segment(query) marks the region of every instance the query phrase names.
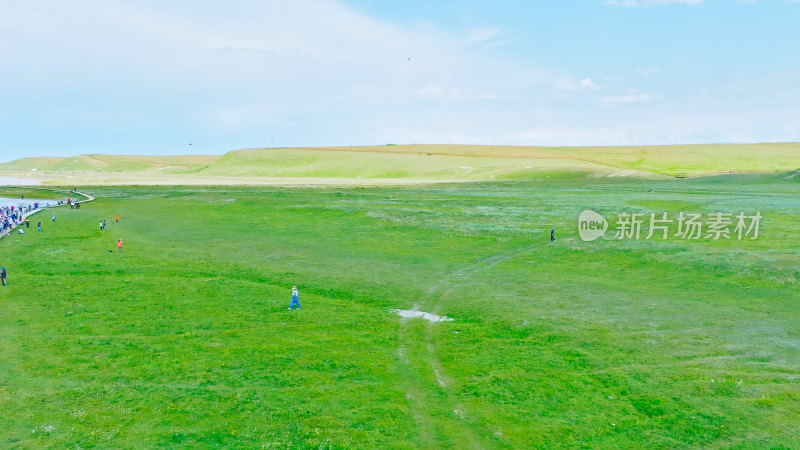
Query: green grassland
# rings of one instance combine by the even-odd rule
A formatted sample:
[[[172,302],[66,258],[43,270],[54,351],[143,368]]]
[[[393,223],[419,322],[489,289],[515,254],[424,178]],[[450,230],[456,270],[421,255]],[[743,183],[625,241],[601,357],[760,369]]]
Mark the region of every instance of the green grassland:
[[[27,171],[34,169],[45,172],[87,172],[91,171],[102,172],[132,172],[164,170],[177,173],[194,171],[198,170],[219,158],[218,156],[202,156],[198,155],[182,156],[138,156],[116,155],[82,155],[74,157],[38,157],[18,159],[1,165],[3,170],[11,171],[16,170]]]
[[[16,199],[22,197],[22,201],[26,198],[30,199],[53,200],[59,200],[65,198],[69,195],[69,191],[65,189],[63,190],[55,190],[44,188],[27,187],[27,188],[14,187],[10,188],[0,186],[0,197],[3,197]]]
[[[563,158],[529,159],[557,165],[510,181],[371,187],[184,186],[95,186],[84,190],[97,198],[79,210],[60,209],[57,223],[46,222],[43,232],[0,238],[0,262],[9,269],[9,286],[0,290],[0,446],[10,448],[59,447],[133,448],[164,447],[360,448],[703,447],[793,447],[800,441],[800,225],[800,178],[793,172],[725,175],[685,179],[661,177],[593,177],[557,166]],[[611,219],[619,212],[759,212],[764,216],[759,240],[615,240],[612,231],[603,239],[585,243],[577,237],[577,214],[588,207]],[[291,163],[268,168],[273,151],[238,151],[215,160],[207,171],[245,170],[251,161],[256,176],[296,176],[290,167],[319,167],[319,176],[352,176],[352,166],[324,169],[329,152],[308,150]],[[640,164],[631,154],[591,157],[609,164],[663,173],[709,169],[704,161],[689,169],[682,156],[666,155]],[[454,318],[448,322],[402,319],[389,310],[416,308]],[[479,160],[471,155],[413,155],[389,146],[391,162],[447,158]],[[287,311],[291,285],[299,285],[302,310]],[[797,145],[774,149],[796,162]],[[437,162],[425,176],[450,178]],[[363,167],[364,173],[385,176],[384,168]],[[469,165],[487,170],[499,158]],[[110,221],[106,232],[96,229],[101,218]],[[747,168],[719,164],[720,172]],[[549,228],[555,227],[558,241],[549,242]],[[124,252],[115,252],[117,238],[125,242]],[[577,161],[595,171],[596,161]]]
[[[363,147],[337,147],[236,150],[221,156],[139,156],[85,155],[68,158],[25,158],[0,165],[0,176],[24,177],[38,179],[48,184],[106,185],[145,184],[187,185],[321,184],[375,185],[380,184],[404,184],[434,181],[441,182],[509,180],[533,180],[542,178],[544,172],[567,174],[573,177],[679,177],[729,173],[774,173],[800,168],[800,143],[780,144],[651,146],[637,147],[526,147],[502,146],[394,145]]]

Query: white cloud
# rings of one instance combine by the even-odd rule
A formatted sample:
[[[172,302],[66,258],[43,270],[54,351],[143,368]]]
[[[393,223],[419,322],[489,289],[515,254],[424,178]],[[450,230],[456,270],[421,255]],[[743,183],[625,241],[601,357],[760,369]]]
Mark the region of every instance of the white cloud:
[[[118,105],[107,108],[111,122],[115,111],[131,110],[131,98],[184,108],[184,115],[200,120],[199,127],[235,130],[266,127],[284,123],[280,117],[308,115],[310,121],[319,116],[334,115],[343,108],[369,107],[373,114],[389,105],[423,99],[452,100],[468,96],[462,86],[469,87],[471,100],[490,94],[499,99],[526,82],[536,84],[541,76],[513,61],[490,56],[481,49],[502,33],[499,28],[479,27],[464,31],[445,32],[429,24],[399,26],[358,13],[337,0],[262,1],[241,0],[223,8],[224,15],[210,2],[194,3],[184,11],[177,3],[89,0],[42,0],[32,2],[0,2],[0,57],[10,69],[1,74],[3,84],[25,86],[38,94],[41,89],[61,97],[71,96],[76,108],[86,99],[83,93],[90,92]],[[154,123],[160,111],[151,112]]]
[[[651,66],[649,67],[641,67],[636,69],[636,73],[645,77],[649,77],[661,70],[658,66]]]
[[[6,86],[0,111],[0,153],[18,153],[8,136],[16,132],[18,142],[34,141],[41,149],[63,144],[86,151],[115,151],[115,147],[137,139],[150,149],[149,140],[191,137],[194,151],[206,137],[210,152],[220,153],[237,147],[264,145],[274,138],[276,145],[345,145],[379,143],[467,143],[486,144],[591,145],[723,141],[754,136],[754,140],[797,139],[798,73],[785,74],[784,79],[755,79],[724,87],[719,79],[708,80],[708,95],[693,100],[686,89],[701,90],[702,85],[654,76],[644,85],[626,84],[642,90],[618,90],[627,77],[576,76],[556,69],[538,67],[532,54],[495,50],[506,34],[500,27],[488,26],[443,30],[430,23],[397,24],[361,14],[337,0],[237,0],[220,7],[218,2],[165,2],[158,0],[38,0],[34,2],[0,0],[0,85]],[[666,4],[665,0],[626,0],[630,7]],[[656,66],[639,68],[636,72],[645,77],[660,70]],[[650,61],[663,61],[657,52]]]
[[[638,103],[647,103],[663,99],[663,96],[650,94],[646,92],[638,92],[629,94],[613,96],[607,96],[602,98],[601,101],[605,106],[615,106]]]
[[[603,88],[598,85],[592,80],[589,78],[585,78],[580,80],[576,80],[573,78],[566,78],[558,81],[555,86],[558,89],[564,91],[594,90],[599,90]]]
[[[110,66],[129,77],[143,77],[148,81],[192,86],[222,82],[231,83],[252,83],[311,77],[317,78],[320,71],[336,81],[349,78],[360,80],[382,73],[396,72],[398,77],[452,64],[458,67],[463,48],[472,44],[460,42],[462,38],[432,29],[402,28],[356,13],[335,0],[303,0],[290,2],[242,0],[221,16],[201,5],[189,11],[170,10],[168,6],[147,7],[147,2],[107,2],[99,0],[64,1],[44,0],[32,5],[27,2],[1,2],[0,11],[0,33],[15,38],[1,40],[11,42],[14,58],[32,73],[60,72],[66,86],[87,73],[107,74]],[[488,39],[491,33],[485,31],[479,38]],[[50,59],[43,55],[61,55]]]

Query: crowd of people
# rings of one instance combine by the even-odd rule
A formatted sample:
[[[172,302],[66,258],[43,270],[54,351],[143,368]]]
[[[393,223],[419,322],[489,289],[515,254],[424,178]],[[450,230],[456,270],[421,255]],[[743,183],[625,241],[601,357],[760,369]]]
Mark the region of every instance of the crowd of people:
[[[17,205],[4,205],[0,206],[0,237],[16,228],[18,234],[24,234],[27,227],[30,228],[31,222],[28,216],[33,213],[45,207],[68,205],[72,208],[79,208],[80,203],[76,199],[69,197],[65,200],[60,200],[52,202],[41,202],[35,201],[26,204],[24,199],[21,195]],[[2,278],[2,286],[6,286],[6,267],[0,268],[0,278]],[[106,230],[106,220],[100,221],[100,231]],[[117,241],[118,252],[122,252],[123,244],[121,239]],[[35,223],[38,231],[42,233],[42,220]],[[115,223],[119,223],[119,213],[114,216]],[[54,212],[51,219],[54,224],[57,218]],[[72,189],[71,193],[78,192]]]
[[[24,228],[30,228],[30,219],[27,218],[28,215],[39,210],[44,207],[47,207],[66,204],[75,201],[71,199],[68,201],[58,200],[52,204],[48,202],[41,203],[37,201],[25,204],[23,196],[20,196],[20,202],[16,205],[8,205],[0,206],[0,236],[7,231],[10,232],[14,227],[19,227],[18,234],[24,234]],[[5,266],[0,269],[0,279],[2,286],[6,286],[7,272]],[[42,224],[40,220],[37,224],[38,231],[42,232]],[[52,221],[56,222],[56,215],[52,214]]]
[[[1,231],[12,228],[23,223],[25,213],[32,210],[33,205],[19,207],[11,206],[7,206],[0,208],[0,222],[2,225]]]
[[[75,208],[78,204],[77,199],[69,197],[65,200],[57,200],[52,203],[47,201],[42,203],[38,201],[30,202],[25,202],[24,196],[20,196],[19,202],[16,206],[12,205],[8,205],[0,206],[0,233],[14,228],[24,223],[29,228],[30,222],[25,219],[26,216],[42,208],[47,207],[69,204],[71,208]],[[56,218],[54,214],[51,221],[55,222]],[[41,222],[39,222],[36,227],[41,228]],[[69,192],[75,192],[73,189]]]
[[[0,233],[15,227],[20,226],[19,230],[20,234],[24,233],[24,229],[21,225],[30,226],[30,221],[26,216],[30,213],[39,210],[41,206],[37,201],[33,203],[26,205],[21,204],[17,206],[4,206],[0,207]],[[293,285],[289,310],[296,309],[300,310],[298,287]],[[69,198],[65,201],[58,200],[55,205],[69,204],[71,208],[75,208],[78,203],[74,198]],[[0,268],[0,279],[2,286],[6,286],[6,280],[7,276],[6,267]],[[117,242],[118,253],[123,251],[123,242],[120,238]],[[106,230],[106,220],[100,221],[100,231]],[[42,232],[42,222],[38,220],[37,227],[38,231]],[[119,223],[119,214],[115,214],[114,219],[115,223]],[[51,219],[54,224],[57,221],[54,213]],[[554,240],[554,231],[551,229],[551,240]],[[45,207],[50,207],[51,203],[46,203]]]
[[[51,205],[50,201],[43,204],[39,202],[24,204],[21,199],[20,203],[16,206],[10,205],[0,206],[0,234],[4,231],[9,230],[24,223],[29,227],[29,220],[27,223],[25,218],[28,214],[36,211],[44,207],[48,207],[52,206],[65,204],[65,201],[59,200]]]

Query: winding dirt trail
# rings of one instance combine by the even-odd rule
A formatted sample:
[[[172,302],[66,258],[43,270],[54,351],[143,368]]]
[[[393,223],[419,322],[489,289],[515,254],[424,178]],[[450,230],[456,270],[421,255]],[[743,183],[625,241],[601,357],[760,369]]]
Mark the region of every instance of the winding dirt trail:
[[[405,386],[406,398],[416,426],[418,444],[427,447],[478,448],[509,445],[502,438],[502,431],[483,423],[468,410],[459,400],[456,389],[437,356],[439,350],[436,340],[438,322],[414,319],[402,319],[398,331],[398,344],[397,355],[401,362],[401,371],[406,381]],[[529,253],[534,247],[533,243],[481,258],[452,271],[441,271],[438,276],[438,281],[428,288],[426,297],[441,299],[451,294],[462,281],[466,281],[474,275],[501,263]],[[440,314],[441,303],[437,302],[428,306],[433,314]]]

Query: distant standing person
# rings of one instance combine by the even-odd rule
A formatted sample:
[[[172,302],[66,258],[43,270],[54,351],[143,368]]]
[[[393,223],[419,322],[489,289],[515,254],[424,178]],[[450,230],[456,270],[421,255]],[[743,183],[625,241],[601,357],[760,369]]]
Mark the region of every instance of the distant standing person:
[[[6,279],[7,275],[5,267],[1,267],[0,270],[0,277],[2,280],[2,285],[5,286],[6,286]]]
[[[115,216],[115,222],[118,223],[119,221],[119,216],[117,213]]]
[[[30,220],[26,218],[25,221],[26,228],[29,228],[30,222]]]
[[[118,251],[121,252],[122,252],[123,248],[123,242],[120,238],[117,243]]]
[[[40,220],[37,224],[38,233],[39,232],[43,231],[42,230],[41,225],[42,225]]]
[[[104,225],[103,221],[100,221],[99,226],[100,231],[103,231],[104,229]]]
[[[288,309],[292,310],[295,305],[298,309],[300,309],[299,298],[299,296],[297,286],[293,286],[292,289],[292,299],[290,305]]]
[[[52,217],[52,222],[55,223],[56,221],[56,216],[54,213]]]

